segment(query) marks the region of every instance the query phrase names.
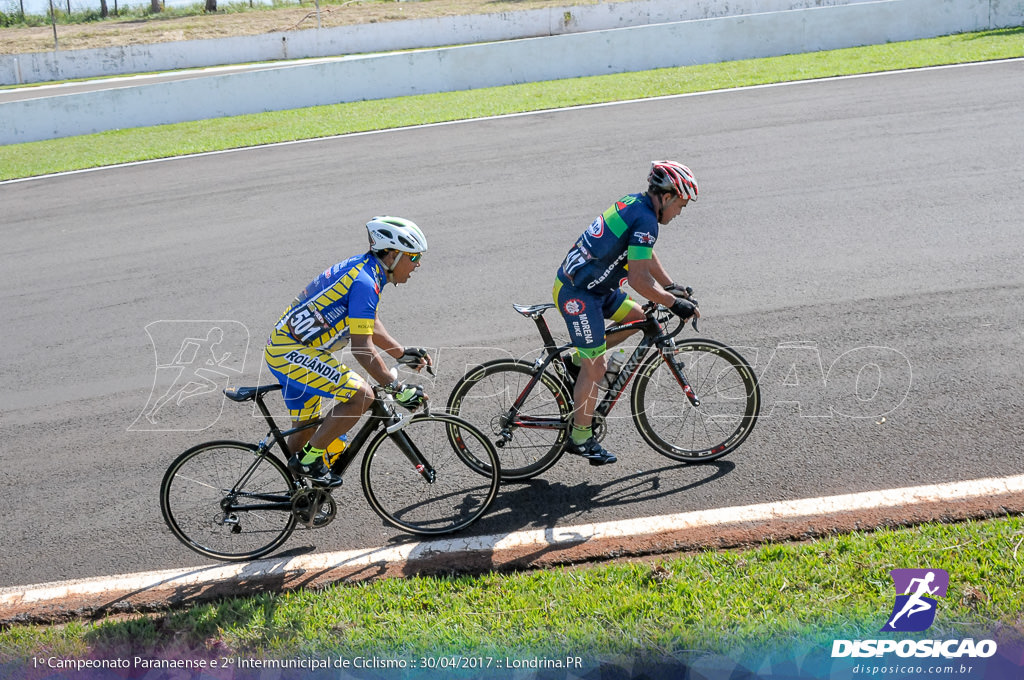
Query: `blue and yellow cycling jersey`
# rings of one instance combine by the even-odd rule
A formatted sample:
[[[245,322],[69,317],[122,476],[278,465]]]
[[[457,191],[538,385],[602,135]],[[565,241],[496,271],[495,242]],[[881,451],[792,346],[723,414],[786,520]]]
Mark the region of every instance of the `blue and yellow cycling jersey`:
[[[333,345],[346,339],[349,333],[367,335],[372,334],[382,287],[386,282],[386,274],[382,263],[370,252],[347,259],[325,270],[304,288],[282,315],[275,327],[276,331],[285,331],[298,344],[330,351]]]
[[[650,197],[645,193],[624,196],[600,215],[581,236],[569,251],[558,272],[559,280],[576,288],[597,293],[615,290],[625,282],[628,260],[652,259],[653,247],[659,235],[659,222]]]

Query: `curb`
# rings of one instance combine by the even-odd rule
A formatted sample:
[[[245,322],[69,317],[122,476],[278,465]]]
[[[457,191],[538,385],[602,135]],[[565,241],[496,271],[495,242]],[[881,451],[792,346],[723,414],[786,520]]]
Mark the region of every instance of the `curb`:
[[[332,583],[422,575],[535,569],[604,559],[695,550],[748,547],[767,542],[802,540],[838,533],[917,524],[930,521],[957,521],[1024,513],[1024,479],[1023,475],[710,510],[592,524],[522,531],[509,534],[459,538],[224,565],[147,572],[0,589],[0,624],[56,621],[116,613],[177,607],[223,597],[320,587]]]

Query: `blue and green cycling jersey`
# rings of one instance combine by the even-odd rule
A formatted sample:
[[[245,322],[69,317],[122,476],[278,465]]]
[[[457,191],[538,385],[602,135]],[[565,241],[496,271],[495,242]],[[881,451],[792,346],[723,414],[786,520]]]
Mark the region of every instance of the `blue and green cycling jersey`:
[[[658,219],[650,197],[644,193],[625,195],[600,215],[580,237],[569,251],[558,272],[558,278],[564,283],[579,289],[595,292],[605,292],[617,289],[624,283],[628,274],[628,260],[652,259],[653,248],[659,233]]]

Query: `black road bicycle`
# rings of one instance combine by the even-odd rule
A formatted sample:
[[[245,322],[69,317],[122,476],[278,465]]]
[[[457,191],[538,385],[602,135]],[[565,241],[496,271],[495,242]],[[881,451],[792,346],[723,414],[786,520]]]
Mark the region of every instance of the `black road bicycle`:
[[[258,444],[236,441],[210,441],[186,450],[171,463],[162,480],[159,499],[164,520],[177,538],[194,551],[219,560],[238,561],[259,558],[282,546],[300,522],[307,528],[324,528],[336,518],[338,507],[329,489],[311,485],[309,480],[292,474],[285,463],[292,454],[286,440],[291,433],[320,424],[321,419],[282,432],[276,425],[263,399],[267,393],[281,389],[280,384],[231,388],[224,393],[235,402],[254,401],[271,430]],[[454,532],[470,526],[487,511],[498,493],[500,466],[494,446],[479,429],[455,415],[424,412],[410,416],[397,414],[393,399],[379,390],[367,418],[348,446],[330,462],[333,471],[342,475],[366,445],[361,467],[362,491],[375,512],[390,525],[417,535],[432,536]],[[281,448],[280,457],[272,451],[275,445]],[[466,457],[475,462],[467,466]]]
[[[644,320],[608,326],[606,334],[642,330],[643,338],[601,396],[594,414],[594,434],[603,438],[606,418],[625,391],[631,377],[636,376],[629,399],[632,419],[644,440],[662,455],[687,463],[709,462],[731,453],[747,438],[755,424],[760,406],[760,392],[754,371],[738,352],[719,342],[706,339],[674,340],[686,324],[663,306],[647,302]],[[570,367],[572,345],[557,346],[542,314],[556,305],[551,303],[529,306],[513,305],[517,312],[535,321],[544,345],[544,354],[534,362],[506,358],[489,361],[471,369],[454,387],[448,399],[447,410],[483,427],[500,450],[502,480],[526,480],[547,470],[561,458],[570,435],[575,371]],[[484,461],[473,461],[467,454],[467,462],[484,475],[489,469]],[[680,323],[672,330],[668,330],[672,318]]]

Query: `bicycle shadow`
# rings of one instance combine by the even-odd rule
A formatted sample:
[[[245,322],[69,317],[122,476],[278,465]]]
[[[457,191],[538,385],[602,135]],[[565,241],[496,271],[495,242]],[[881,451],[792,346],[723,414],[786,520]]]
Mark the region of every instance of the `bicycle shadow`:
[[[547,556],[560,560],[555,554],[591,541],[594,536],[585,532],[596,523],[617,521],[606,511],[617,508],[651,503],[685,494],[721,479],[737,467],[733,461],[721,460],[700,464],[670,464],[601,482],[585,479],[573,484],[542,478],[503,484],[489,512],[466,531],[432,540],[403,533],[394,535],[378,548],[359,552],[359,564],[333,563],[332,568],[346,567],[345,581],[364,581],[396,575],[438,575],[512,569],[542,561]],[[280,568],[291,558],[316,552],[315,546],[298,546],[276,553],[271,560]],[[320,580],[325,572],[312,568],[308,573],[292,577],[290,586],[309,586]],[[383,559],[389,550],[411,548],[401,563]],[[563,462],[563,466],[581,465],[583,470],[591,469],[585,462],[570,459]],[[509,542],[519,545],[512,560],[508,555],[507,546]],[[679,471],[685,471],[694,477],[680,484]],[[573,529],[573,525],[588,525],[582,534]],[[378,553],[381,560],[362,561]],[[601,514],[603,519],[590,518],[590,514]]]
[[[317,552],[314,546],[298,546],[244,565],[238,571],[227,565],[208,565],[94,599],[80,609],[93,616],[117,612],[191,604],[231,597],[276,593],[303,587],[318,587],[331,582],[359,582],[397,576],[424,575],[446,576],[451,574],[510,570],[583,561],[573,549],[590,544],[592,554],[599,548],[592,529],[597,525],[587,514],[675,497],[716,481],[736,469],[731,461],[717,461],[699,465],[669,465],[601,482],[582,480],[574,484],[540,478],[504,485],[489,512],[469,530],[434,542],[406,534],[395,535],[383,546],[367,550],[357,550],[326,563],[295,567],[291,559]],[[676,475],[667,483],[665,473],[687,470],[701,477],[679,484]],[[265,602],[252,606],[274,606]],[[252,612],[257,615],[271,615],[266,612]]]
[[[546,562],[563,563],[574,561],[566,552],[591,542],[596,534],[589,533],[597,524],[616,522],[611,519],[596,521],[585,516],[595,511],[655,501],[679,495],[713,482],[732,472],[736,466],[732,461],[716,461],[698,465],[670,465],[625,476],[608,482],[595,483],[587,479],[572,485],[539,478],[504,485],[489,512],[468,530],[459,534],[455,545],[449,545],[452,555],[450,560],[436,560],[438,547],[428,542],[412,551],[402,575],[445,574],[494,570],[512,570]],[[710,470],[705,476],[684,484],[664,484],[662,473],[681,470]],[[397,535],[389,544],[400,545],[416,539]],[[429,567],[418,561],[420,557],[433,564]]]

